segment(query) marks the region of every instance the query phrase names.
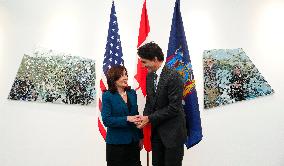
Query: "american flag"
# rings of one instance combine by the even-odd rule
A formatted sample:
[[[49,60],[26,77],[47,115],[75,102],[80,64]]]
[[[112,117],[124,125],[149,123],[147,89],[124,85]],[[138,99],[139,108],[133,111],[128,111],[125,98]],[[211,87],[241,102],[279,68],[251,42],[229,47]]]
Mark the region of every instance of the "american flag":
[[[124,61],[122,58],[123,55],[122,52],[121,44],[118,25],[115,8],[114,2],[112,2],[112,6],[111,11],[109,25],[107,41],[105,51],[103,63],[103,71],[100,82],[100,88],[101,90],[99,96],[99,109],[101,113],[102,107],[102,94],[104,90],[106,90],[107,83],[106,79],[106,75],[109,68],[113,66],[120,65],[124,65]],[[101,134],[104,139],[106,138],[106,129],[102,122],[101,117],[99,114],[98,121],[98,127]]]

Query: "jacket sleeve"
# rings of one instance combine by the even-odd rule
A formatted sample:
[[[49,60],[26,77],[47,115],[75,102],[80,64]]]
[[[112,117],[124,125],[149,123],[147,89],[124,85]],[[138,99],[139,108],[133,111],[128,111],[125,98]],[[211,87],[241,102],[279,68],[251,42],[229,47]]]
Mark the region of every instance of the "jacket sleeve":
[[[103,122],[103,124],[107,127],[127,127],[129,126],[127,122],[127,118],[126,116],[122,116],[116,117],[118,116],[112,116],[112,109],[113,109],[111,105],[111,100],[109,94],[106,93],[108,92],[105,92],[102,97],[102,110],[101,114]]]
[[[167,89],[168,87],[168,101],[169,101],[168,105],[162,108],[158,109],[150,115],[149,116],[149,120],[154,126],[158,125],[163,122],[176,116],[180,114],[182,104],[183,90],[183,82],[181,77],[178,73],[174,72],[175,73],[171,74],[167,84],[168,84]]]

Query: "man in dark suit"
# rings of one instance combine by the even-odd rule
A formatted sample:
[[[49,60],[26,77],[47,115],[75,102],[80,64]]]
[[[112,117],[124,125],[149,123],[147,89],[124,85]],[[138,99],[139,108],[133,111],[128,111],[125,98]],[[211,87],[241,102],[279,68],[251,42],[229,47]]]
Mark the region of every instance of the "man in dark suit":
[[[184,145],[187,136],[185,116],[182,104],[183,90],[183,84],[181,76],[174,70],[167,67],[164,63],[164,56],[162,50],[156,43],[150,42],[138,48],[138,54],[141,59],[142,64],[148,69],[148,72],[146,80],[146,90],[147,94],[145,107],[141,121],[137,126],[139,128],[143,128],[147,123],[151,123],[152,127],[151,141],[152,145],[152,162],[153,166],[181,166],[184,153]]]

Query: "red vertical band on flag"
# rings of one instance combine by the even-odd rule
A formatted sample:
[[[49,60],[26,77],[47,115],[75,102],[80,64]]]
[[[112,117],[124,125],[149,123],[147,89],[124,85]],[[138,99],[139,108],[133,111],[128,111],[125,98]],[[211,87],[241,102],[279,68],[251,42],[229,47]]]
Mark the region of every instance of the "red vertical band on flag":
[[[139,48],[141,45],[147,38],[150,31],[149,21],[148,18],[146,4],[146,0],[145,0],[143,6],[141,16],[139,31],[137,48]],[[135,90],[141,89],[142,94],[139,95],[143,95],[143,99],[145,100],[146,94],[146,80],[147,72],[148,74],[147,68],[143,67],[140,58],[138,58],[137,63],[137,73],[134,77],[137,81],[139,85],[139,87]],[[151,150],[151,139],[150,141],[151,134],[151,124],[147,124],[143,129],[144,137],[144,147],[147,152],[150,152]]]
[[[151,138],[150,140],[151,136],[151,125],[150,123],[148,124],[143,128],[144,140],[144,147],[147,152],[150,152],[152,150],[151,143]]]
[[[138,43],[137,47],[139,47],[146,39],[150,30],[149,22],[147,12],[146,4],[146,0],[145,0],[143,5],[141,17],[139,30]]]

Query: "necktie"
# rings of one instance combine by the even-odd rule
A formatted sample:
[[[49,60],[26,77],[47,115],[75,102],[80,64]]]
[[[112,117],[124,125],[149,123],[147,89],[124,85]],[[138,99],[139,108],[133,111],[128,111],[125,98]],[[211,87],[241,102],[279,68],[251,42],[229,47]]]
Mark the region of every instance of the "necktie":
[[[154,84],[154,92],[156,92],[157,86],[157,78],[158,76],[155,71],[153,75],[154,81],[153,80]]]

